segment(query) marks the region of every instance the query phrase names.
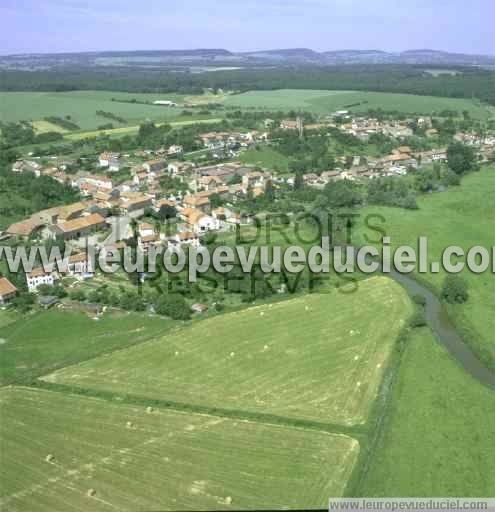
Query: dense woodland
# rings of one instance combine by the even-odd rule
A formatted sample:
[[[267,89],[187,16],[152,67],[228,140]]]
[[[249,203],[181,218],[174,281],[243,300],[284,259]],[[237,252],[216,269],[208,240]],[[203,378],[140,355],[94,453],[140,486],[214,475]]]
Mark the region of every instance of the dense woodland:
[[[260,69],[249,68],[240,70],[220,71],[198,74],[165,70],[155,70],[126,67],[118,68],[65,68],[57,70],[26,71],[6,70],[0,72],[0,91],[60,91],[83,90],[111,90],[127,92],[149,92],[194,94],[201,93],[205,87],[221,88],[243,92],[249,90],[271,90],[290,87],[296,89],[361,90],[465,98],[474,97],[495,105],[495,72],[476,68],[462,68],[460,74],[432,76],[424,71],[425,67],[401,65],[348,65],[328,67],[313,66]]]

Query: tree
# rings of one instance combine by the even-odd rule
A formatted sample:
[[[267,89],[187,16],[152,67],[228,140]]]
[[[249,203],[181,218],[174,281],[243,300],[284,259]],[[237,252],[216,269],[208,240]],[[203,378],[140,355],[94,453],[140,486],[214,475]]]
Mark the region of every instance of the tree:
[[[425,318],[424,311],[417,309],[413,314],[409,322],[411,327],[416,328],[425,326],[427,323]]]
[[[449,168],[453,170],[456,174],[461,175],[466,173],[474,169],[476,164],[476,156],[472,147],[459,143],[452,143],[447,150],[447,156]]]
[[[28,293],[20,293],[13,299],[12,304],[19,312],[24,313],[28,312],[32,307],[35,301],[35,297],[34,294]]]
[[[443,300],[450,304],[461,304],[467,301],[469,297],[467,284],[464,279],[457,275],[449,275],[445,278],[442,289],[441,296]]]
[[[298,172],[298,173],[295,174],[294,181],[294,185],[293,187],[295,191],[303,188],[304,184],[303,174]]]
[[[350,180],[341,180],[328,183],[324,188],[322,193],[317,200],[317,206],[331,209],[346,208],[358,205],[361,201],[361,197],[358,191],[358,186]]]
[[[155,310],[158,314],[171,317],[172,319],[181,320],[186,320],[190,318],[190,309],[182,295],[178,294],[163,294],[158,296],[154,303]]]
[[[159,210],[157,214],[158,218],[162,221],[163,221],[175,218],[177,214],[177,211],[175,207],[171,205],[162,205]]]

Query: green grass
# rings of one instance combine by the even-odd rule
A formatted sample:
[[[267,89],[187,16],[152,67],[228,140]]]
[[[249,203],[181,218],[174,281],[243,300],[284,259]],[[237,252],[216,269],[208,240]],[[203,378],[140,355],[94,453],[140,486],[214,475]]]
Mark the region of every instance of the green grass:
[[[154,121],[165,121],[178,116],[182,109],[178,108],[159,107],[150,105],[115,102],[111,98],[129,100],[134,98],[140,101],[152,101],[160,99],[169,99],[173,101],[181,101],[182,97],[172,94],[136,94],[108,91],[76,91],[72,92],[0,92],[0,121],[5,122],[11,122],[23,120],[30,121],[40,121],[47,116],[53,116],[64,117],[69,114],[72,121],[78,125],[83,130],[94,130],[100,125],[111,123],[116,127],[123,126],[116,121],[95,115],[97,110],[101,110],[112,113],[125,119],[127,124],[137,124],[146,119],[150,119]]]
[[[429,262],[440,261],[443,250],[448,246],[457,245],[467,251],[471,246],[482,246],[487,248],[491,254],[494,243],[495,195],[495,168],[491,166],[464,178],[461,186],[452,188],[445,192],[426,196],[419,199],[419,210],[415,211],[381,207],[370,207],[360,212],[362,220],[368,215],[375,214],[380,215],[386,220],[383,224],[372,218],[371,223],[382,227],[391,238],[392,246],[409,245],[416,248],[419,236],[427,236],[429,248],[428,255]],[[452,317],[475,350],[495,369],[495,341],[493,335],[495,331],[495,275],[489,271],[483,274],[475,274],[466,269],[461,274],[468,282],[470,299],[465,305],[453,306],[448,307]],[[440,290],[446,274],[441,267],[440,273],[414,274],[432,285],[436,290]],[[376,239],[379,234],[368,229],[362,229],[357,233],[356,241],[363,244],[368,243],[364,235]]]
[[[0,310],[0,328],[6,327],[8,325],[16,321],[21,317],[19,314],[12,310]]]
[[[385,424],[384,434],[360,493],[364,496],[411,496],[427,497],[446,496],[453,497],[472,496],[495,496],[495,394],[467,375],[436,341],[426,328],[414,332],[403,357],[397,383],[393,393],[389,417]]]
[[[406,113],[430,114],[444,110],[456,110],[460,114],[465,110],[469,111],[472,117],[476,118],[485,119],[489,116],[489,111],[478,103],[470,100],[403,94],[353,91],[295,90],[289,90],[263,91],[253,91],[228,97],[225,102],[225,106],[238,108],[268,110],[280,110],[301,109],[321,114],[329,114],[337,110],[349,110],[355,112],[365,112],[369,109],[395,110]],[[348,105],[357,105],[352,107]]]
[[[13,512],[31,510],[44,511],[89,510],[94,511],[263,509],[302,508],[325,508],[329,496],[341,496],[360,449],[357,441],[347,436],[241,421],[234,421],[211,416],[155,410],[149,414],[144,407],[131,406],[47,391],[21,388],[5,388],[0,391],[1,423],[0,508]],[[52,463],[45,461],[48,453],[56,457]],[[95,497],[87,497],[89,488],[96,491]]]
[[[365,422],[377,390],[393,344],[411,309],[409,298],[400,286],[387,278],[377,277],[361,282],[353,294],[333,289],[328,293],[306,295],[279,303],[267,304],[207,319],[136,347],[61,370],[44,378],[51,382],[199,405],[275,415],[297,419],[351,425]]]
[[[0,386],[13,382],[23,382],[55,369],[117,349],[125,347],[164,333],[175,323],[161,318],[135,314],[106,314],[96,321],[81,312],[60,312],[54,310],[22,317],[14,322],[5,324],[5,313],[0,311],[0,324],[2,331],[0,337],[5,341],[0,346]],[[11,320],[15,320],[15,316],[8,318]]]
[[[264,169],[275,170],[286,172],[288,171],[289,159],[271,147],[261,147],[259,150],[255,149],[251,149],[246,151],[241,154],[239,159],[244,163],[247,164],[255,165]]]

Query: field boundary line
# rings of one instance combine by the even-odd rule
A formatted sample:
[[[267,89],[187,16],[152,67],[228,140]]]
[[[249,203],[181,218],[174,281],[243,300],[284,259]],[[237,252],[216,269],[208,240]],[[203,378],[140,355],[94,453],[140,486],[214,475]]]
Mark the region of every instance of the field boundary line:
[[[180,402],[164,399],[148,398],[143,396],[130,394],[121,394],[110,391],[68,385],[40,380],[23,386],[30,389],[37,389],[97,399],[118,404],[132,405],[146,407],[154,407],[158,409],[202,415],[269,425],[275,425],[329,433],[346,435],[354,438],[360,442],[369,434],[366,424],[356,425],[344,425],[293,418],[264,413],[220,408]]]

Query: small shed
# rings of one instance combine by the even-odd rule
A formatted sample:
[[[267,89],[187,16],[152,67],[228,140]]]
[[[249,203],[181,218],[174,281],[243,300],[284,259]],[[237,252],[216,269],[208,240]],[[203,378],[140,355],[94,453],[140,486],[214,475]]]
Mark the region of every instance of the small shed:
[[[48,309],[50,308],[59,302],[59,301],[58,297],[54,296],[39,296],[38,299],[38,305],[44,309]]]

